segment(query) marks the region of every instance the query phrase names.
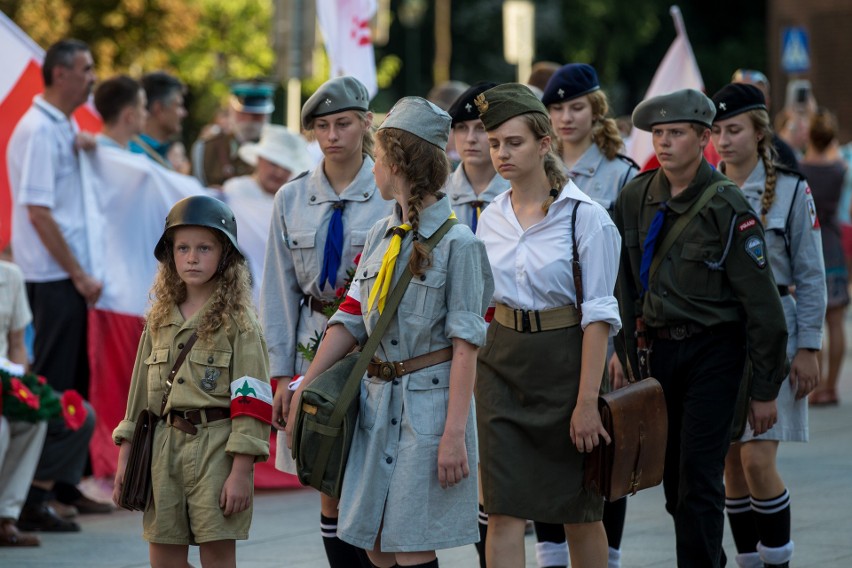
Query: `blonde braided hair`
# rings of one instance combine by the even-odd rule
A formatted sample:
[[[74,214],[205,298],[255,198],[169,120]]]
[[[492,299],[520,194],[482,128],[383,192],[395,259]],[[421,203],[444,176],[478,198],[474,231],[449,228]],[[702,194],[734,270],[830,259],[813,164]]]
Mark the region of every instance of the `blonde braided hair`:
[[[772,143],[773,133],[768,112],[762,109],[752,109],[748,114],[757,133],[762,135],[757,145],[757,152],[763,163],[766,174],[764,191],[761,198],[761,220],[765,225],[766,215],[774,202],[776,196],[777,174],[775,163],[776,152]]]
[[[450,171],[449,162],[445,152],[436,146],[406,131],[394,128],[383,128],[377,132],[376,137],[385,152],[384,159],[389,167],[398,167],[400,173],[410,184],[410,196],[408,202],[408,221],[415,236],[412,254],[409,261],[409,267],[415,276],[421,275],[431,264],[431,255],[416,238],[419,227],[419,216],[422,209],[422,201],[425,196],[437,194],[445,183]]]
[[[558,196],[568,179],[562,168],[562,162],[555,150],[554,144],[557,139],[552,128],[549,116],[539,112],[530,112],[521,115],[531,130],[537,141],[548,135],[552,141],[550,150],[544,157],[543,166],[550,186],[553,190],[542,204],[542,210],[546,213]]]

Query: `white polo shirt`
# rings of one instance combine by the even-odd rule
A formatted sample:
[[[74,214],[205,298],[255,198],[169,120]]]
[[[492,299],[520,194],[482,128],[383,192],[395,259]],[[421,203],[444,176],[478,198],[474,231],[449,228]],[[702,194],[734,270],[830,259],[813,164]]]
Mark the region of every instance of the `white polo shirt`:
[[[32,105],[16,126],[9,143],[7,153],[7,163],[13,202],[12,246],[15,260],[28,282],[46,282],[66,279],[70,277],[47,250],[30,222],[27,206],[35,205],[49,208],[64,238],[81,267],[87,272],[91,271],[88,252],[82,181],[79,160],[73,145],[79,127],[58,109],[44,100],[41,96],[36,96]]]

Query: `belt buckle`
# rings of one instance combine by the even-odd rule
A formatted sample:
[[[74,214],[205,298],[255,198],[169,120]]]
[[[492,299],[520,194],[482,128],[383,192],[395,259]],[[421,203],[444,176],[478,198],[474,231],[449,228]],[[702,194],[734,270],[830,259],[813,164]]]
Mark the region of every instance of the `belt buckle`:
[[[382,361],[379,365],[379,377],[387,381],[391,380],[396,377],[396,370],[391,362],[386,361]]]
[[[517,309],[515,312],[515,316],[516,328],[519,320],[518,315],[520,313],[520,329],[516,329],[517,331],[524,332],[531,332],[531,325],[530,320],[529,311],[521,309]]]
[[[671,327],[669,331],[672,339],[677,340],[682,340],[688,337],[688,330],[686,324],[680,324]]]

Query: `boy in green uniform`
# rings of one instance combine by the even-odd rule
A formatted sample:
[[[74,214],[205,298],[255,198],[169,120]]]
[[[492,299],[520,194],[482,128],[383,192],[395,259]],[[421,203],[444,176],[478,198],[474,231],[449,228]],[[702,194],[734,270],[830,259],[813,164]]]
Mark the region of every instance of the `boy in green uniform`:
[[[660,169],[641,174],[625,186],[616,203],[614,219],[623,240],[622,265],[617,286],[628,357],[634,370],[659,379],[666,395],[669,424],[664,481],[667,511],[674,516],[679,567],[718,567],[726,564],[722,549],[724,493],[723,470],[738,393],[747,360],[751,365],[748,419],[757,434],[772,428],[776,418],[775,398],[786,373],[786,325],[778,290],[767,260],[763,229],[740,190],[702,158],[716,110],[711,100],[698,91],[687,89],[643,101],[632,114],[635,127],[651,132]]]

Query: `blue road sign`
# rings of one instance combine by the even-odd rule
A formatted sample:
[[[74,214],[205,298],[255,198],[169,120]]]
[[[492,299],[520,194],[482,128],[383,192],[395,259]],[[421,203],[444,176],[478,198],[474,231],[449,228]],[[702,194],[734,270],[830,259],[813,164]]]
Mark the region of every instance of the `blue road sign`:
[[[797,73],[804,73],[810,70],[809,41],[808,34],[804,27],[789,27],[783,29],[782,39],[781,60],[782,66],[785,72],[792,74]]]

